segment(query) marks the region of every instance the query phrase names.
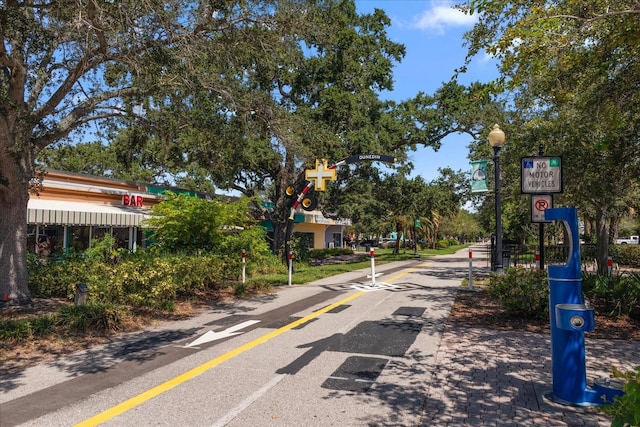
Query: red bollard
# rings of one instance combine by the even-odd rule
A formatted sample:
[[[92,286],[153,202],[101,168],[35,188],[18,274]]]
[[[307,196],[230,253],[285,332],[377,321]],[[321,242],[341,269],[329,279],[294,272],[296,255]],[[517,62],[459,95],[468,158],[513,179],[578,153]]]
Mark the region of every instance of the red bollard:
[[[468,289],[473,289],[473,285],[472,268],[472,251],[470,248],[468,253],[469,263],[469,274],[468,285]]]

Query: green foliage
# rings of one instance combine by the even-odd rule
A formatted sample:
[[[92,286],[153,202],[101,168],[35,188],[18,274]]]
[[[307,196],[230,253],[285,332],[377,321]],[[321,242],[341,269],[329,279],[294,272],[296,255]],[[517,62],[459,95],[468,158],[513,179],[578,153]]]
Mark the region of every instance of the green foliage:
[[[0,340],[5,341],[12,341],[25,339],[30,337],[34,334],[30,319],[22,319],[18,320],[10,319],[0,319]]]
[[[593,305],[601,308],[608,316],[614,316],[627,315],[634,319],[640,320],[640,273],[634,272],[608,275],[594,274],[583,272],[583,290],[585,297],[591,301]]]
[[[53,333],[59,325],[59,317],[57,313],[52,315],[42,315],[34,318],[12,319],[0,319],[0,341],[7,341],[11,342],[37,338],[41,337],[45,337]]]
[[[56,326],[56,315],[43,315],[32,319],[30,319],[32,334],[35,337],[44,336],[48,335],[53,332]]]
[[[53,169],[99,176],[104,176],[136,182],[150,183],[154,181],[154,169],[142,167],[141,162],[120,161],[118,154],[118,137],[109,146],[99,142],[75,142],[71,145],[58,144],[54,147],[48,147],[40,152],[37,159],[38,165],[46,169]]]
[[[640,245],[611,245],[609,248],[609,254],[612,258],[613,262],[622,265],[632,267],[640,268]]]
[[[122,304],[145,307],[162,308],[178,298],[190,298],[205,290],[220,289],[240,279],[242,262],[241,251],[236,251],[235,256],[207,254],[200,256],[191,256],[180,254],[161,254],[150,252],[140,252],[121,258],[115,264],[103,257],[98,257],[92,262],[73,257],[60,263],[37,267],[29,271],[30,287],[33,296],[38,298],[59,297],[70,299],[74,298],[76,283],[86,283],[89,288],[88,302],[92,303],[109,304]],[[247,276],[267,274],[281,268],[279,260],[270,253],[263,238],[255,241],[240,242],[248,245],[246,267]],[[232,239],[239,238],[239,235],[232,235]]]
[[[117,248],[117,239],[108,234],[105,234],[97,239],[93,239],[91,243],[91,247],[84,251],[84,256],[87,261],[92,262],[99,262],[109,264],[115,264],[119,258],[127,254],[128,250],[124,248]]]
[[[548,299],[549,297],[547,276],[545,271],[538,270],[519,267],[505,269],[502,274],[492,274],[488,286],[489,294],[493,297],[497,298],[501,306],[512,314],[526,318],[533,318],[548,319]]]
[[[613,404],[607,405],[603,405],[597,409],[613,417],[612,427],[633,427],[640,426],[640,366],[636,366],[634,371],[623,372],[614,367],[613,369],[612,378],[622,379],[625,383],[623,387],[624,395],[615,397]]]
[[[244,198],[232,201],[203,199],[183,194],[169,193],[166,200],[153,207],[152,217],[145,222],[153,229],[154,250],[175,253],[198,254],[204,252],[209,252],[232,257],[241,255],[242,248],[262,256],[268,249],[263,228],[257,225],[255,221],[248,216],[250,199]]]
[[[146,225],[152,228],[152,237],[155,245],[163,251],[176,252],[197,253],[197,251],[208,250],[219,245],[221,238],[223,225],[233,226],[235,224],[227,223],[225,212],[226,205],[219,201],[203,199],[183,194],[168,193],[166,200],[153,207],[152,212],[152,217],[146,221]]]
[[[124,320],[128,317],[128,313],[123,307],[110,304],[87,304],[75,306],[67,306],[60,308],[57,320],[59,325],[73,332],[82,333],[92,330],[99,331],[116,331],[120,329]]]
[[[310,253],[312,246],[311,238],[309,235],[301,233],[293,233],[291,240],[291,249],[293,253],[294,260],[297,262],[305,262],[309,261],[310,257]]]
[[[447,248],[452,245],[451,244],[450,240],[446,239],[447,240],[439,240],[437,243],[437,248],[439,249],[443,249]]]
[[[41,263],[29,263],[28,268],[28,285],[32,296],[39,298],[50,298],[55,297],[62,298],[73,299],[75,291],[76,284],[81,283],[85,283],[90,276],[91,271],[97,270],[101,271],[100,264],[89,267],[78,258],[70,257],[58,263],[44,265]]]

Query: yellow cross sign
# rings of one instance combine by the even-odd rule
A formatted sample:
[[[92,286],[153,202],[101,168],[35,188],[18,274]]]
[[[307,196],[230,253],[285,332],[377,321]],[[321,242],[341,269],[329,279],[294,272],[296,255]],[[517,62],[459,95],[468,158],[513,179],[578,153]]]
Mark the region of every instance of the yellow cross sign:
[[[309,181],[315,181],[315,190],[320,191],[325,191],[326,180],[336,180],[336,169],[329,169],[327,163],[325,159],[320,160],[316,159],[316,165],[315,169],[309,169],[305,171],[305,179]]]

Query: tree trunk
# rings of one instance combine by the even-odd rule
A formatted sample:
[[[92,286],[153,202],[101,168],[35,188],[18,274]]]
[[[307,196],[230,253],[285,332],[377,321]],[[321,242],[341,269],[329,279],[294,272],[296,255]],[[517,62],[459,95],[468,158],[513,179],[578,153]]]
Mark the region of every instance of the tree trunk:
[[[596,214],[597,240],[597,250],[596,254],[597,260],[598,273],[604,275],[608,274],[608,263],[609,231],[608,222],[604,210],[599,210]]]
[[[616,215],[610,218],[609,227],[608,240],[609,244],[611,244],[615,243],[617,238],[618,238],[618,233],[620,222],[620,216]]]
[[[19,155],[6,147],[13,147],[11,137],[4,132],[0,132],[0,147],[4,148],[0,154],[0,304],[15,304],[20,305],[27,304],[31,301],[27,283],[27,220],[28,188],[29,180],[33,174],[30,155]]]

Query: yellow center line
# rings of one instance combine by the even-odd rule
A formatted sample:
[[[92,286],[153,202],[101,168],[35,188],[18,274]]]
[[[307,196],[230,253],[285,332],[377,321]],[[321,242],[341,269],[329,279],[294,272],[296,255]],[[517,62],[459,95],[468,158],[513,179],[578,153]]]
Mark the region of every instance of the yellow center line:
[[[313,312],[306,316],[260,337],[207,362],[133,397],[94,416],[75,425],[75,427],[96,426],[105,422],[185,382],[190,380],[223,363],[298,326],[303,324],[333,309],[365,294],[362,290],[323,308]],[[422,267],[430,263],[426,263],[417,267],[408,269],[389,278],[388,281],[393,281]]]

